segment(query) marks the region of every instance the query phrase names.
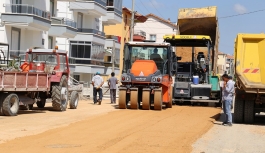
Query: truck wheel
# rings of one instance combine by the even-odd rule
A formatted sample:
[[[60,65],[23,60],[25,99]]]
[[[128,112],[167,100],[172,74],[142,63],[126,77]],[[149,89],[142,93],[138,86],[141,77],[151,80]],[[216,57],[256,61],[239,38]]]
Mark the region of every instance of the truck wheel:
[[[54,109],[54,110],[59,111],[65,111],[67,107],[68,99],[68,83],[67,78],[64,74],[61,79],[60,83],[56,84],[55,83],[52,87],[52,97],[51,95],[52,101],[52,105]]]
[[[41,99],[40,101],[36,101],[38,102],[36,103],[39,109],[40,108],[44,108],[46,103],[46,99]]]
[[[236,96],[235,98],[234,115],[234,122],[237,123],[242,123],[244,118],[244,101],[242,100],[238,100]]]
[[[169,101],[166,105],[167,108],[172,108],[172,98],[173,94],[172,87],[171,85],[169,89],[170,94],[169,97]]]
[[[79,97],[79,96],[78,92],[74,91],[71,93],[70,102],[70,109],[76,109],[78,105]]]
[[[19,99],[17,95],[13,93],[11,94],[10,94],[6,97],[4,99],[2,108],[3,110],[4,115],[9,116],[16,116],[19,109]]]
[[[247,101],[246,99],[245,103],[244,116],[244,122],[248,124],[250,124],[254,122],[254,115],[255,117],[254,108],[254,101],[249,101],[249,100]]]

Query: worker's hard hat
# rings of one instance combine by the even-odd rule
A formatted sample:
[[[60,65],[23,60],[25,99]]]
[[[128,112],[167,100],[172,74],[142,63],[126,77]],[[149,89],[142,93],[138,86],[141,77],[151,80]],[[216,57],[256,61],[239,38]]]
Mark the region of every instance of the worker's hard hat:
[[[98,72],[96,72],[96,75],[100,75],[100,73]]]

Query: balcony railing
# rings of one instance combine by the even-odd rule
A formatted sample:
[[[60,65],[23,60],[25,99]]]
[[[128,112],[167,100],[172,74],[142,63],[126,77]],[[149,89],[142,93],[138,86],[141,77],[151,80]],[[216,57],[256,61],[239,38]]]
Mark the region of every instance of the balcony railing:
[[[97,30],[95,29],[88,29],[82,28],[78,28],[77,32],[84,33],[91,33],[95,34],[100,35],[103,37],[105,37],[105,33]]]
[[[6,12],[6,13],[10,13],[25,14],[30,14],[38,16],[43,18],[51,20],[50,19],[50,12],[41,10],[41,9],[36,8],[32,5],[24,4],[5,4]]]
[[[108,35],[106,35],[106,39],[115,39],[113,40],[118,41],[118,39],[119,41],[118,36]]]
[[[107,6],[107,11],[113,11],[118,14],[122,16],[122,11],[121,11],[113,6]]]
[[[81,2],[83,1],[84,2],[88,1],[95,2],[101,5],[106,6],[107,2],[107,0],[79,0],[76,2],[80,1],[78,2],[82,1]]]
[[[53,17],[51,19],[51,24],[58,24],[65,25],[75,28],[77,27],[76,21],[75,23],[73,20],[65,18],[61,18]]]
[[[145,32],[141,30],[135,30],[134,33],[136,35],[138,35],[146,37],[146,32]]]

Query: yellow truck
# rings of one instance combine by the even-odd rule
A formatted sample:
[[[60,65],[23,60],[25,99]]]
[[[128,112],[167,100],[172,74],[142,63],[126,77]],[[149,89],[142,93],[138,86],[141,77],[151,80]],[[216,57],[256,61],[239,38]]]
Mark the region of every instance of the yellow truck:
[[[236,82],[235,97],[234,118],[235,123],[254,123],[255,113],[265,112],[265,59],[264,61],[265,53],[265,34],[238,34],[235,41],[234,56],[235,54],[235,72]]]

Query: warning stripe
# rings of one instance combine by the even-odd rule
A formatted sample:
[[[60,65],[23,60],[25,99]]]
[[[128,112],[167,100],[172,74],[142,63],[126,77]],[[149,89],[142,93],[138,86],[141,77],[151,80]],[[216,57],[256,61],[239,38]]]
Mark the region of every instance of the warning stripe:
[[[242,72],[245,73],[258,73],[260,69],[246,69]]]
[[[255,69],[251,72],[253,73],[257,73],[259,70],[260,69]]]
[[[250,70],[251,69],[246,69],[242,72],[244,73],[248,73]]]

